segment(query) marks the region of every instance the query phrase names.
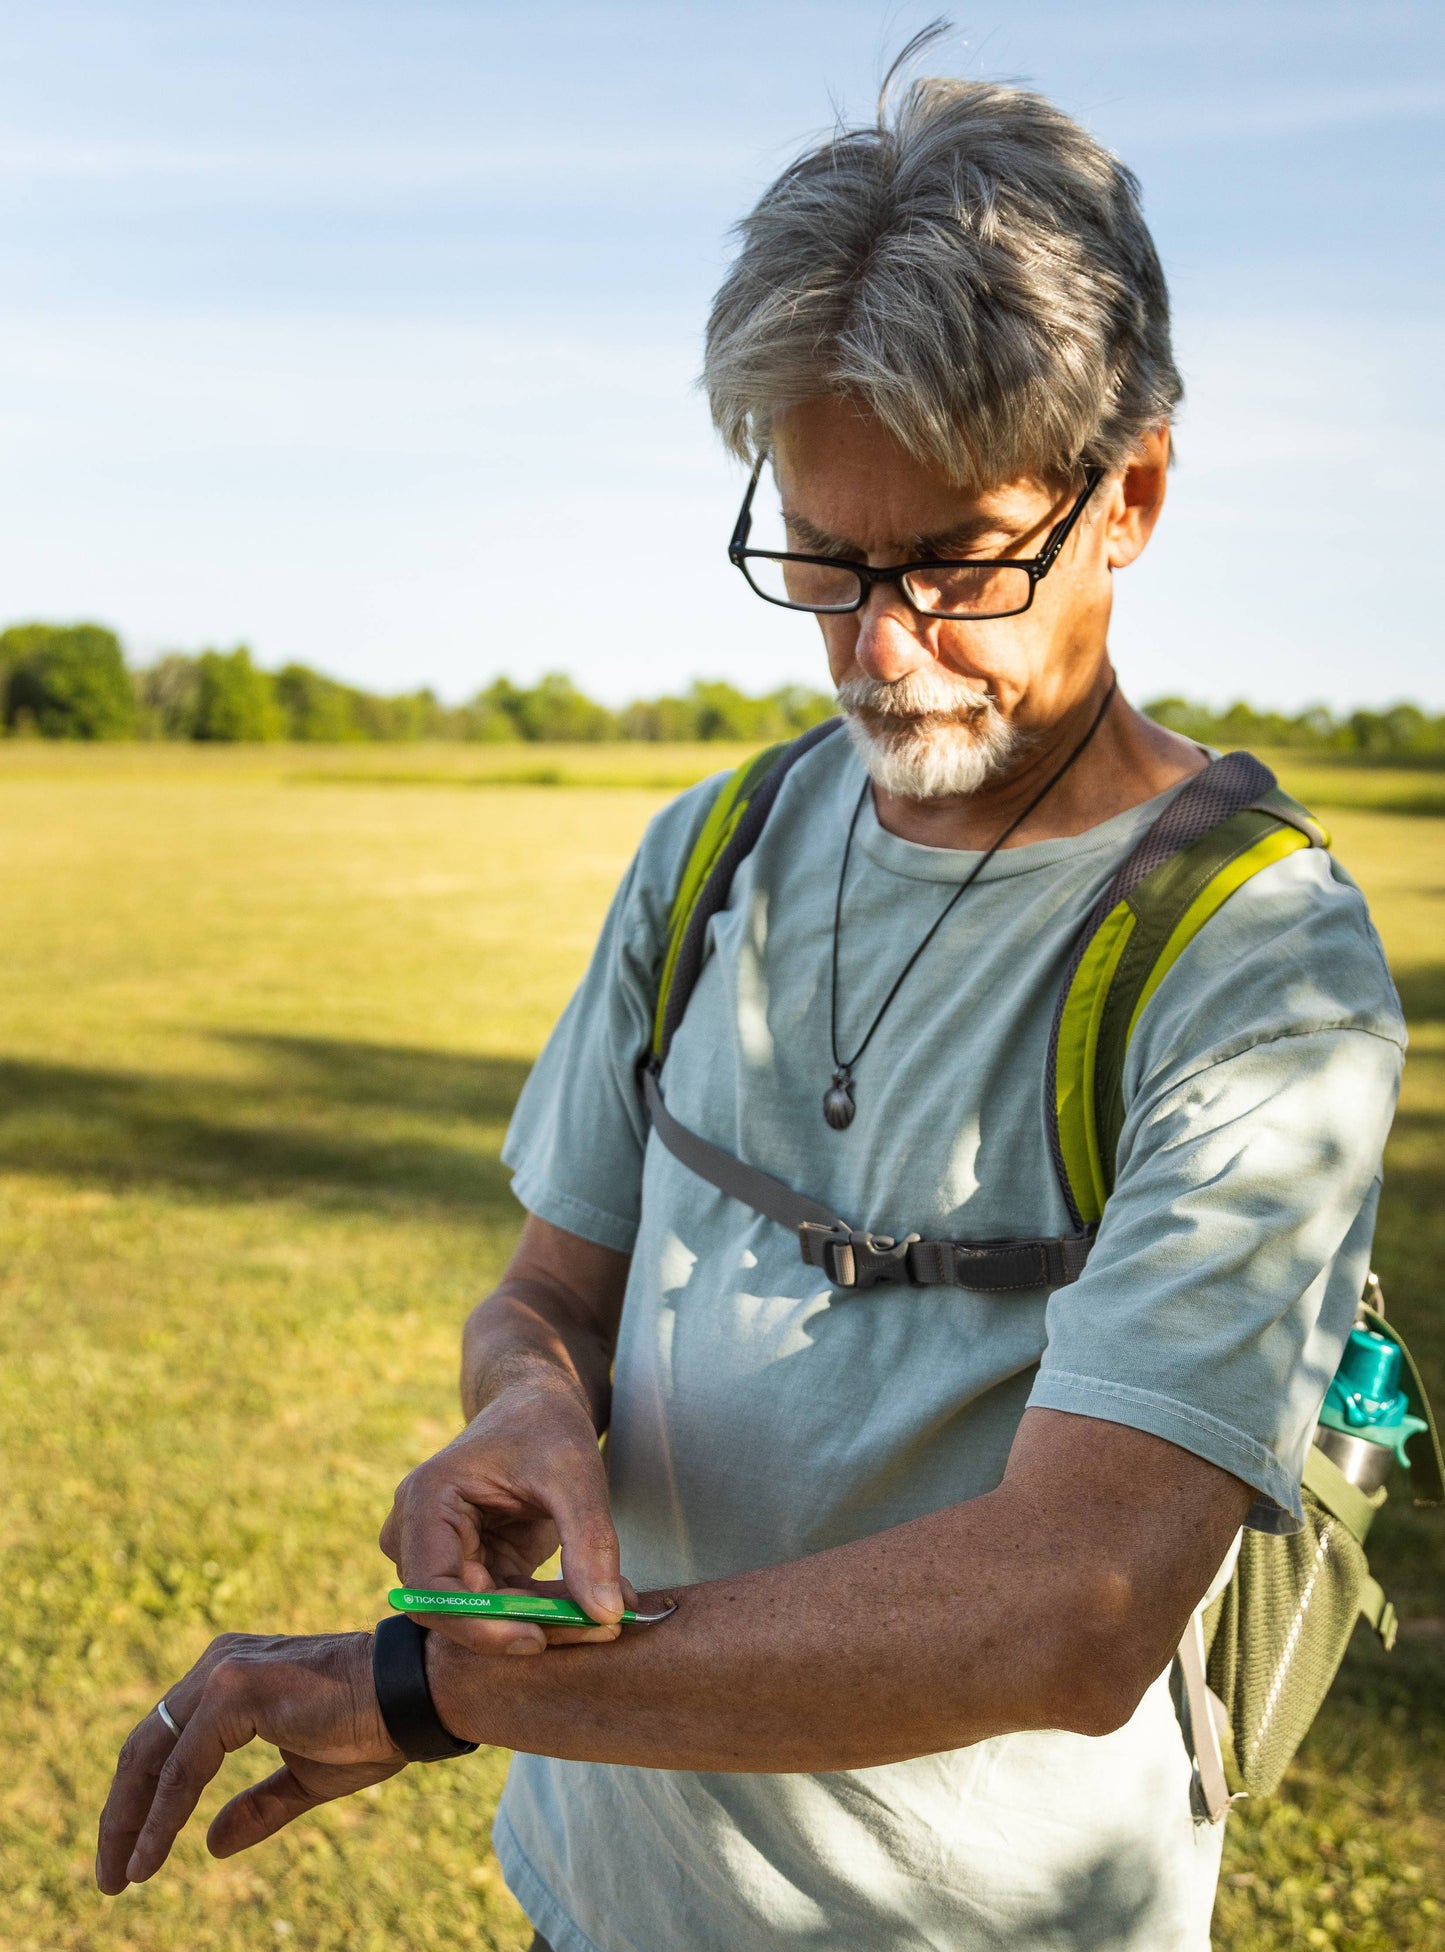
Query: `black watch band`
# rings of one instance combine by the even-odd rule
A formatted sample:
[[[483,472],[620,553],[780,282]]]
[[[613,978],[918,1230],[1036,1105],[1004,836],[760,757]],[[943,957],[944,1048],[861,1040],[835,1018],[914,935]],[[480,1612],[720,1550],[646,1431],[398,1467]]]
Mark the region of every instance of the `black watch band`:
[[[435,1709],[426,1675],[425,1650],[428,1630],[405,1614],[392,1614],[378,1623],[374,1636],[372,1668],[379,1709],[388,1734],[409,1762],[440,1760],[474,1752],[478,1744],[456,1738],[444,1727]]]

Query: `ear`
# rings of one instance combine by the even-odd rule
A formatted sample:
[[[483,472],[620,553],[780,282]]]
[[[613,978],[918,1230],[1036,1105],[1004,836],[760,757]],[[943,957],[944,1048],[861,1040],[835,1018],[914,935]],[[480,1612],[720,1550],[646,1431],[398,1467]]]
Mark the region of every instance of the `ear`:
[[[1108,511],[1107,556],[1110,569],[1120,569],[1134,562],[1147,544],[1164,505],[1171,444],[1170,428],[1166,424],[1145,435],[1116,483]]]

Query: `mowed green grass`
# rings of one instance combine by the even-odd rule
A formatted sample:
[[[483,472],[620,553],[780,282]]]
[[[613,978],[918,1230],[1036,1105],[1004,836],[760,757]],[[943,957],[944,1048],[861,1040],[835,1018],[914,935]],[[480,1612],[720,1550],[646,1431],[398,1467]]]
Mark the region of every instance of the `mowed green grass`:
[[[95,1815],[122,1735],[217,1630],[366,1626],[383,1610],[388,1568],[373,1543],[396,1479],[454,1431],[456,1346],[463,1313],[500,1267],[518,1222],[496,1151],[527,1065],[571,989],[641,827],[674,786],[730,760],[719,748],[575,751],[70,749],[0,745],[0,1418],[6,1764],[0,1784],[0,1945],[16,1952],[252,1952],[252,1948],[522,1947],[528,1934],[488,1852],[487,1829],[505,1758],[420,1770],[302,1823],[256,1854],[214,1865],[196,1822],[161,1878],[107,1906],[90,1884]],[[1362,1637],[1282,1796],[1232,1818],[1216,1943],[1237,1952],[1314,1945],[1392,1952],[1440,1943],[1445,1791],[1439,1626],[1445,1613],[1445,1517],[1391,1508],[1380,1523],[1378,1565],[1406,1615],[1427,1623],[1385,1660]],[[1329,815],[1340,853],[1369,890],[1413,1024],[1415,1048],[1394,1141],[1377,1259],[1393,1307],[1441,1391],[1445,1126],[1445,821],[1346,809]],[[233,1761],[201,1816],[268,1761]],[[575,785],[487,784],[524,764]]]

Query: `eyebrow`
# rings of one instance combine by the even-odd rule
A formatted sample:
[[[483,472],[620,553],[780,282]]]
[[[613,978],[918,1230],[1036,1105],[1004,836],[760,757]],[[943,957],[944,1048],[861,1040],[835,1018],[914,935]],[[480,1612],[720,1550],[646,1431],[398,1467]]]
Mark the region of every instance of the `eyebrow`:
[[[982,536],[997,535],[1004,541],[997,523],[992,517],[978,516],[961,522],[949,530],[932,535],[906,538],[903,545],[910,553],[910,559],[920,561],[947,559],[953,552],[972,547]],[[819,528],[804,516],[784,510],[784,521],[789,531],[806,552],[831,555],[861,557],[867,553],[857,545]]]

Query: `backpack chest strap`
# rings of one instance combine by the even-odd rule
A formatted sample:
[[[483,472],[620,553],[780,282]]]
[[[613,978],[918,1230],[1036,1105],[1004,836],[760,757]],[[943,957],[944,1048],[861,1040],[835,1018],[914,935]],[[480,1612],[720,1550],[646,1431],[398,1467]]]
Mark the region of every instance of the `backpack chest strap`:
[[[672,1116],[662,1099],[656,1063],[648,1062],[640,1070],[641,1091],[657,1138],[686,1168],[730,1197],[797,1235],[803,1263],[820,1269],[834,1288],[866,1290],[879,1285],[959,1287],[989,1293],[1055,1288],[1078,1279],[1094,1241],[1092,1228],[1062,1237],[980,1242],[925,1238],[915,1234],[897,1238],[855,1228],[817,1201],[706,1140]]]

